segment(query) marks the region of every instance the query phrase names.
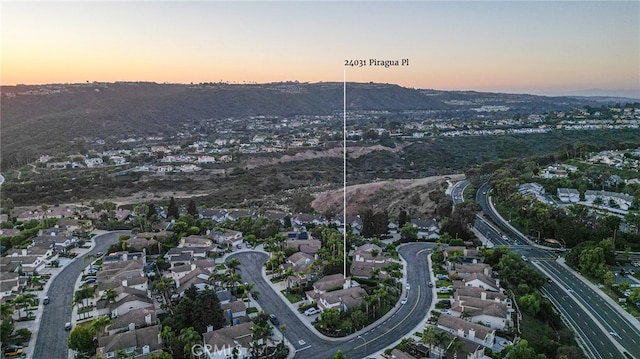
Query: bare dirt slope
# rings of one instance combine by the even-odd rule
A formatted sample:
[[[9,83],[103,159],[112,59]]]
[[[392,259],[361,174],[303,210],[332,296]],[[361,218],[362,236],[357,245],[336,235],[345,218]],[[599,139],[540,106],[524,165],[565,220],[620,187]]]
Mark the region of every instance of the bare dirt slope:
[[[256,156],[248,158],[246,165],[247,168],[250,169],[261,166],[277,164],[295,161],[302,161],[323,158],[342,158],[344,155],[342,147],[335,147],[330,149],[310,150],[302,151],[292,155],[286,154],[282,156],[273,158],[266,158],[262,156]],[[376,151],[387,151],[397,153],[409,145],[407,144],[398,144],[396,147],[392,148],[380,145],[368,146],[347,146],[347,158],[357,158]]]
[[[364,208],[371,208],[375,210],[386,210],[392,216],[396,216],[403,208],[414,218],[431,215],[436,205],[429,198],[429,193],[433,191],[441,191],[447,187],[447,180],[454,182],[464,179],[464,174],[453,174],[455,175],[429,177],[417,179],[404,179],[384,181],[348,186],[346,192],[347,214],[360,214]],[[321,213],[328,211],[336,213],[341,213],[343,209],[343,189],[317,194],[312,206],[315,210]]]

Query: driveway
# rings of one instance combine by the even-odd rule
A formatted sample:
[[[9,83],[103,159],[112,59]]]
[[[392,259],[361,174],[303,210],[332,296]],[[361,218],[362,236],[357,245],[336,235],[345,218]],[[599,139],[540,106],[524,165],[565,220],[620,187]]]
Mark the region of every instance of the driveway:
[[[264,263],[268,258],[268,253],[253,251],[246,251],[233,254],[228,258],[238,258],[241,263],[240,267],[243,281],[255,283],[255,287],[260,293],[258,302],[264,311],[276,315],[282,324],[286,325],[285,337],[295,347],[296,353],[295,358],[314,359],[324,359],[332,357],[339,348],[349,358],[364,358],[368,355],[385,349],[401,338],[414,332],[425,320],[433,299],[431,288],[427,285],[430,275],[427,259],[428,253],[427,249],[433,246],[433,243],[410,243],[401,246],[398,251],[406,262],[407,282],[411,284],[411,289],[408,294],[408,302],[402,306],[399,302],[389,315],[375,323],[357,335],[346,338],[332,339],[318,337],[316,333],[307,327],[294,311],[295,307],[291,306],[289,302],[284,302],[268,281],[262,276],[262,268]]]

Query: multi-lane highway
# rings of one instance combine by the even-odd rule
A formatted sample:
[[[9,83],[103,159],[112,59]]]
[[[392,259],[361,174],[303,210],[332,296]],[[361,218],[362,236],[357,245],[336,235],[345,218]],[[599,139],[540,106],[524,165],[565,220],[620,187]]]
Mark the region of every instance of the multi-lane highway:
[[[244,281],[255,283],[255,287],[260,293],[258,302],[264,311],[276,315],[279,319],[280,323],[286,325],[285,337],[296,349],[296,358],[315,359],[324,359],[332,357],[337,350],[341,350],[349,358],[361,358],[386,348],[396,341],[409,334],[423,321],[429,310],[432,300],[432,290],[428,287],[429,273],[427,261],[428,249],[434,244],[422,243],[411,243],[401,246],[398,250],[399,254],[404,258],[407,264],[407,282],[411,284],[411,288],[408,292],[408,302],[402,306],[399,302],[391,316],[360,333],[360,337],[329,340],[320,338],[302,322],[292,310],[288,303],[284,303],[280,297],[262,275],[262,266],[268,258],[267,254],[260,252],[242,252],[231,256],[239,259],[241,263],[241,273]]]
[[[484,235],[495,245],[505,245],[528,258],[539,269],[554,282],[545,286],[543,291],[572,325],[582,340],[586,351],[594,358],[623,358],[624,351],[640,359],[640,324],[637,320],[621,314],[619,308],[615,308],[594,289],[575,273],[564,266],[556,260],[557,254],[546,249],[535,246],[522,234],[509,225],[489,204],[489,198],[487,194],[490,189],[486,184],[479,188],[476,198],[482,207],[484,214],[489,220],[479,216],[475,224],[477,230]]]
[[[451,191],[451,195],[453,202],[454,205],[461,203],[464,201],[464,191],[470,183],[470,181],[465,179],[466,180],[459,181],[452,185]]]

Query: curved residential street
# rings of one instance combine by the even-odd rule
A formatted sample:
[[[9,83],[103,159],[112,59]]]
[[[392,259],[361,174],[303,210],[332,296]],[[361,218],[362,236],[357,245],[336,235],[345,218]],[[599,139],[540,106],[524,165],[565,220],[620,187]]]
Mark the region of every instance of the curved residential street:
[[[41,316],[41,321],[37,334],[37,338],[32,358],[67,358],[68,354],[67,341],[69,332],[64,330],[64,323],[71,321],[72,307],[71,305],[74,293],[74,287],[78,277],[83,269],[88,265],[88,262],[83,262],[83,258],[89,254],[94,254],[98,252],[105,252],[110,245],[118,242],[118,236],[124,234],[128,234],[128,231],[119,231],[99,235],[93,238],[95,245],[91,250],[83,255],[76,258],[58,273],[52,280],[46,295],[50,297],[50,303],[44,306]]]
[[[265,252],[247,251],[230,255],[229,258],[238,258],[241,263],[241,272],[243,281],[255,283],[255,289],[260,292],[258,302],[264,311],[276,315],[282,324],[286,325],[285,337],[296,349],[296,358],[315,359],[324,359],[332,357],[337,350],[341,350],[349,358],[364,358],[368,355],[384,349],[403,337],[414,332],[416,328],[424,322],[431,306],[433,298],[432,290],[427,284],[430,279],[430,272],[427,259],[428,251],[434,244],[430,243],[409,243],[402,246],[397,250],[405,261],[407,282],[412,285],[408,295],[408,301],[405,305],[397,304],[390,315],[359,333],[346,338],[336,339],[326,339],[318,337],[294,312],[295,308],[288,302],[283,302],[282,298],[262,275],[263,264],[269,258]]]

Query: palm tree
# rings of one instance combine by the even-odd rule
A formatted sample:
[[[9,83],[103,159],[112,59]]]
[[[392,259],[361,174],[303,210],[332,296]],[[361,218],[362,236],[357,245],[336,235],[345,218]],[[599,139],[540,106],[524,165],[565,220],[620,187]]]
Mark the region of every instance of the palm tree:
[[[289,293],[290,289],[290,282],[289,277],[293,276],[294,272],[292,267],[288,267],[285,271],[284,274],[285,279],[286,277],[287,285],[287,293]]]
[[[108,302],[112,302],[117,298],[118,294],[114,289],[110,288],[107,288],[103,293],[103,299],[104,299]]]
[[[280,324],[280,329],[282,336],[282,342],[284,345],[285,341],[285,336],[284,334],[287,328],[286,325],[282,324],[281,326]]]
[[[87,305],[85,301],[85,300],[93,297],[95,292],[97,288],[97,286],[87,286],[89,287],[84,287],[78,290],[74,293],[74,298],[72,304],[73,305],[77,305],[82,304],[83,306]]]
[[[458,338],[454,338],[449,345],[446,352],[449,353],[453,353],[454,359],[457,359],[457,356],[460,351],[464,348],[464,343],[458,340],[455,340]]]
[[[105,315],[91,321],[90,326],[91,331],[95,334],[98,339],[104,332],[106,328],[107,327],[112,324],[111,318],[107,315]]]
[[[22,315],[21,309],[35,305],[36,303],[35,299],[31,297],[27,296],[23,294],[19,294],[13,299],[12,303],[14,306],[14,308],[18,310],[19,318],[20,319],[22,319],[21,313]]]
[[[171,314],[173,315],[172,305],[170,299],[170,295],[173,290],[175,286],[174,282],[171,278],[167,277],[161,277],[159,281],[157,281],[154,288],[156,292],[160,293],[163,297],[163,301],[167,306]]]
[[[183,352],[184,350],[185,357],[193,357],[192,349],[194,345],[198,344],[202,342],[202,338],[200,334],[192,327],[187,327],[189,328],[184,328],[180,331],[180,335],[178,336],[178,340],[184,343]]]
[[[443,351],[441,347],[448,342],[449,338],[444,331],[435,330],[434,336],[434,340],[435,344],[439,349],[439,354],[441,357]]]
[[[248,299],[249,295],[253,295],[255,294],[255,290],[254,292],[253,289],[255,285],[255,283],[245,283],[244,286],[244,292],[247,296]],[[251,302],[249,300],[249,307]]]
[[[232,258],[226,262],[227,267],[234,272],[237,271],[237,270],[241,264],[239,260],[236,258]]]
[[[425,344],[429,344],[430,352],[433,351],[433,346],[437,344],[437,336],[436,334],[437,332],[433,326],[429,326],[424,329],[424,330],[421,337],[421,342]]]
[[[144,231],[146,227],[146,223],[147,215],[149,211],[149,209],[148,205],[144,204],[138,204],[140,205],[135,206],[133,210],[133,212],[138,220],[140,227],[140,231]]]
[[[0,304],[0,315],[2,318],[2,320],[9,319],[11,319],[13,315],[15,310],[11,303],[8,302]]]

